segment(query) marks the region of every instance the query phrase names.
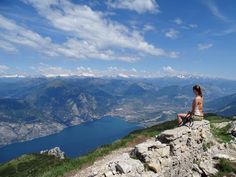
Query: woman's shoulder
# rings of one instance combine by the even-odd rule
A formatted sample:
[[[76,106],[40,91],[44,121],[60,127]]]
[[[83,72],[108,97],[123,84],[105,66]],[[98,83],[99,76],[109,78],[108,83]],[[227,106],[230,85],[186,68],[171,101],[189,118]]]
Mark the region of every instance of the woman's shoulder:
[[[196,95],[195,100],[203,100],[203,97],[199,96],[197,96]]]

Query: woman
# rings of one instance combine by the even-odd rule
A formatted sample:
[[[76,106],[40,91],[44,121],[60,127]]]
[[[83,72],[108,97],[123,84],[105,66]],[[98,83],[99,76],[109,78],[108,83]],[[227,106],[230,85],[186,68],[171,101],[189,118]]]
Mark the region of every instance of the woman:
[[[178,125],[180,126],[183,125],[183,119],[191,117],[194,119],[192,120],[202,120],[204,118],[203,107],[203,96],[201,87],[199,85],[195,85],[194,87],[193,85],[193,91],[195,95],[195,97],[192,103],[192,111],[186,114],[185,113],[181,113],[177,114],[178,121]]]

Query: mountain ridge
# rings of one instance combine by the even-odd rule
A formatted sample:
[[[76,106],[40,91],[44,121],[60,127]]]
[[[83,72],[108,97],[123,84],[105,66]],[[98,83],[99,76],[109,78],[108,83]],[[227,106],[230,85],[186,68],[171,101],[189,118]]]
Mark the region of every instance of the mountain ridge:
[[[38,137],[45,136],[60,131],[64,128],[82,123],[88,121],[92,121],[107,115],[120,117],[128,121],[138,122],[145,126],[149,126],[154,125],[158,120],[159,122],[172,119],[177,110],[181,112],[189,111],[193,95],[192,91],[192,84],[199,80],[184,80],[172,78],[150,79],[118,79],[96,78],[36,78],[19,78],[17,79],[0,79],[0,116],[1,120],[0,141],[0,146],[15,142],[23,141]],[[215,98],[229,94],[236,93],[236,82],[230,81],[202,81],[202,84],[205,89],[205,101],[208,102]],[[30,132],[35,132],[33,136],[29,135]],[[208,111],[207,103],[206,106],[206,111]],[[19,130],[23,130],[19,135]]]

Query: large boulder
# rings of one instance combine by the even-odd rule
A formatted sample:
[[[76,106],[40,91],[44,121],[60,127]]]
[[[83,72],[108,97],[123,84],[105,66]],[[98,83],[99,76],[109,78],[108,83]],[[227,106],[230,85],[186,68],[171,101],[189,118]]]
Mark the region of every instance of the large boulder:
[[[213,167],[212,161],[208,161],[201,159],[201,158],[204,153],[204,143],[208,143],[212,139],[212,135],[210,131],[210,125],[209,121],[204,120],[204,121],[195,121],[192,127],[188,127],[184,126],[164,131],[160,135],[156,137],[156,140],[152,139],[147,140],[147,141],[137,145],[135,147],[131,154],[133,156],[134,156],[144,163],[145,163],[148,169],[156,173],[160,176],[186,176],[186,177],[195,175],[196,176],[203,174],[214,174],[218,171]],[[197,163],[206,164],[207,161],[209,169],[198,168],[198,171],[193,165]]]
[[[53,148],[49,150],[44,150],[40,151],[40,154],[46,154],[51,155],[63,160],[64,158],[65,160],[65,155],[63,151],[60,151],[62,150],[58,147],[54,147],[56,148]]]

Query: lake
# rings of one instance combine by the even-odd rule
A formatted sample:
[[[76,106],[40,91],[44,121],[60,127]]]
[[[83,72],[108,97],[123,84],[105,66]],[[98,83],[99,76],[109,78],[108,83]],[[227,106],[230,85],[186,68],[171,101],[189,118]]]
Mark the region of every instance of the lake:
[[[23,154],[42,151],[40,150],[50,149],[57,146],[63,151],[65,152],[66,156],[73,158],[89,152],[104,144],[109,144],[114,141],[123,137],[132,131],[141,128],[140,124],[127,122],[119,118],[111,117],[108,116],[101,119],[90,122],[85,123],[75,126],[67,128],[60,132],[59,133],[43,137],[24,142],[11,144],[0,148],[0,163],[6,162],[19,156]]]

